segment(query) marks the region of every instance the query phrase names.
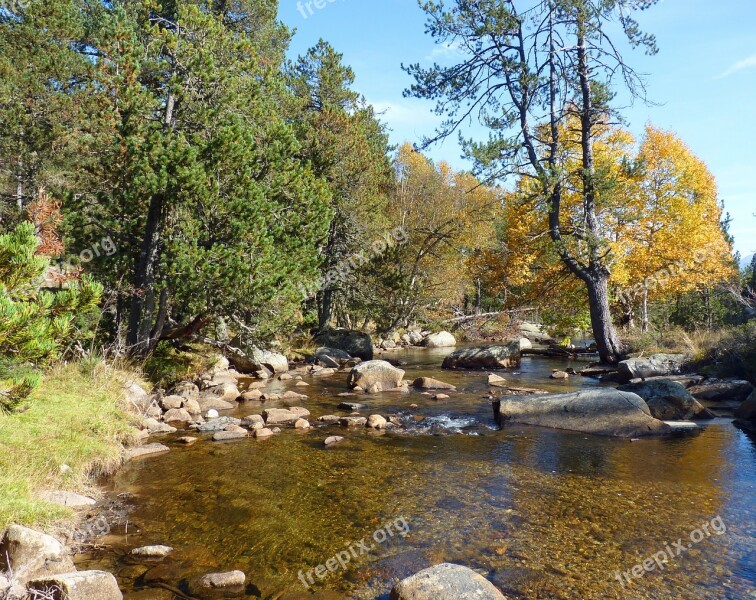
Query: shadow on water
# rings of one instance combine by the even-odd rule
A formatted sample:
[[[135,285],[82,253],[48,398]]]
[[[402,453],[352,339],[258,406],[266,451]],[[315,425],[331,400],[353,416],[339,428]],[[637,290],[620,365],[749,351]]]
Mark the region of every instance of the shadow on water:
[[[756,489],[756,447],[754,437],[721,420],[696,435],[634,442],[516,426],[498,430],[493,422],[484,373],[444,372],[438,368],[447,351],[409,351],[390,355],[408,362],[406,378],[433,376],[458,386],[448,400],[436,401],[415,391],[353,398],[370,406],[363,413],[399,414],[414,425],[411,433],[375,433],[327,427],[300,434],[291,430],[267,440],[217,444],[205,439],[190,447],[180,447],[167,437],[171,452],[128,464],[107,484],[115,494],[123,494],[131,508],[129,530],[115,530],[104,541],[108,548],[79,557],[80,567],[112,569],[126,592],[166,584],[174,586],[210,571],[243,570],[251,586],[241,596],[270,598],[283,591],[283,598],[310,597],[300,577],[365,539],[376,546],[367,554],[359,554],[313,587],[322,598],[385,598],[395,580],[442,561],[461,563],[482,572],[512,598],[749,598],[756,587]],[[659,569],[644,573],[625,589],[616,577],[678,539],[689,540],[690,533],[720,515],[728,531],[702,539]],[[511,385],[562,391],[599,384],[579,377],[560,383],[547,379],[552,369],[570,367],[564,361],[526,358],[518,371],[502,373]],[[346,387],[343,373],[324,380],[309,379],[307,406],[313,415],[346,414],[336,408]],[[133,561],[125,557],[132,547],[164,543],[176,549],[168,559],[157,563]],[[410,532],[375,541],[372,534],[398,519],[406,520]],[[322,440],[337,433],[347,437],[340,445],[325,450]],[[289,383],[276,382],[271,389],[289,389]],[[238,415],[260,412],[248,405]]]

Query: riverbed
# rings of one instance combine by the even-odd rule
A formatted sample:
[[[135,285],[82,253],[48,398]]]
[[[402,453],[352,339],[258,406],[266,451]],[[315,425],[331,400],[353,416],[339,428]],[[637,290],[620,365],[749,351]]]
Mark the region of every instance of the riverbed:
[[[159,583],[187,590],[184,582],[208,572],[240,569],[247,574],[248,587],[239,597],[278,598],[327,598],[386,599],[394,581],[439,562],[454,562],[473,568],[494,582],[509,598],[696,598],[733,599],[756,598],[756,437],[733,426],[728,418],[716,419],[696,432],[668,438],[631,441],[520,426],[495,426],[484,372],[444,372],[438,367],[449,350],[407,350],[386,355],[406,362],[407,379],[429,375],[458,386],[447,400],[434,400],[418,391],[341,398],[336,395],[346,390],[346,373],[326,378],[306,377],[310,422],[325,414],[348,415],[335,407],[344,399],[369,405],[361,414],[399,415],[409,428],[399,433],[319,427],[304,433],[287,430],[269,439],[217,443],[204,436],[192,447],[176,444],[177,434],[158,440],[172,447],[170,452],[130,462],[103,485],[130,508],[128,526],[115,527],[102,541],[102,548],[78,557],[80,568],[101,568],[114,572],[128,598],[172,598]],[[578,376],[562,382],[548,379],[552,369],[579,368],[579,363],[526,356],[518,370],[502,372],[510,385],[564,392],[601,384]],[[175,548],[169,558],[156,562],[131,560],[130,548],[161,543]],[[322,579],[306,575],[346,550],[350,558]],[[672,551],[652,569],[631,569],[669,546]],[[342,443],[325,449],[323,440],[330,435],[346,436]],[[271,383],[269,391],[294,389],[292,381]],[[234,416],[258,413],[259,407],[241,406]]]

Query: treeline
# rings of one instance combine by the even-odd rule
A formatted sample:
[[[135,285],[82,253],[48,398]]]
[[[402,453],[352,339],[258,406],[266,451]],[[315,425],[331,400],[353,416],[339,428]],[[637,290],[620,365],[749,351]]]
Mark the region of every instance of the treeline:
[[[198,335],[244,347],[332,326],[367,328],[386,334],[411,324],[531,306],[564,332],[593,329],[603,360],[615,360],[620,347],[612,323],[644,329],[654,325],[712,326],[743,321],[753,300],[751,273],[739,273],[713,176],[676,135],[649,127],[640,143],[615,123],[610,94],[598,76],[579,87],[575,68],[588,59],[578,53],[574,63],[554,63],[546,80],[528,63],[512,59],[506,66],[521,84],[510,88],[511,104],[501,105],[488,96],[472,62],[466,79],[454,77],[455,69],[409,67],[418,81],[409,94],[451,101],[451,106],[482,93],[494,135],[489,144],[464,143],[480,178],[431,161],[409,145],[393,148],[379,116],[354,87],[355,76],[337,51],[323,40],[298,59],[286,59],[291,33],[277,19],[276,0],[115,0],[36,0],[0,9],[0,343],[5,361],[37,364],[106,345],[114,355],[149,356],[162,344],[179,344]],[[479,27],[441,9],[427,8],[445,16],[437,37],[462,35],[471,47],[485,39],[518,40],[515,8],[503,32],[486,19]],[[604,16],[578,10],[586,2],[573,0],[561,7],[545,7],[549,32],[582,36],[588,21],[600,29]],[[478,56],[481,69],[498,65],[496,53]],[[33,383],[16,377],[18,396]],[[453,118],[439,138],[455,130]]]
[[[49,323],[62,314],[40,290],[61,288],[100,302],[96,341],[131,355],[150,355],[161,341],[179,342],[200,333],[242,346],[264,342],[297,329],[303,331],[335,325],[359,326],[370,322],[385,332],[437,312],[452,297],[465,293],[465,256],[489,240],[501,193],[443,165],[435,165],[409,147],[390,148],[385,124],[354,88],[354,73],[328,43],[322,41],[296,61],[285,59],[291,34],[277,19],[277,2],[269,0],[212,1],[90,0],[31,1],[0,11],[0,223],[7,251],[34,263],[23,283],[2,278],[7,328],[21,332],[29,305],[41,301]],[[48,353],[25,353],[9,333],[6,355],[38,361],[74,344],[64,327],[47,328]],[[36,240],[29,237],[28,221],[33,224]],[[47,257],[52,266],[41,266],[38,258]]]

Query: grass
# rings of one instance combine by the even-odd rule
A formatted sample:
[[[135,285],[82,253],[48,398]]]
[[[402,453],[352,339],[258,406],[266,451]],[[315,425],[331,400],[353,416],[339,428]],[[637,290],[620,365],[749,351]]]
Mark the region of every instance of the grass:
[[[94,477],[113,472],[120,464],[123,444],[133,442],[136,433],[123,399],[123,382],[134,376],[99,363],[79,363],[56,367],[45,374],[40,385],[14,414],[0,414],[0,530],[12,522],[47,529],[71,525],[74,521],[73,511],[41,500],[36,497],[42,489],[63,489],[80,493],[93,492],[92,481]],[[65,464],[72,469],[64,473],[61,468]]]

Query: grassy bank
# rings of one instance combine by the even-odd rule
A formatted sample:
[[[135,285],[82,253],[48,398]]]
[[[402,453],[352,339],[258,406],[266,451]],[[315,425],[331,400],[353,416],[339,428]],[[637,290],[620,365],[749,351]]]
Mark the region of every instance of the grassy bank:
[[[45,528],[70,523],[74,515],[69,509],[42,501],[36,497],[41,489],[63,489],[80,493],[92,490],[92,477],[111,472],[119,465],[123,442],[132,442],[135,432],[123,398],[123,383],[130,375],[98,363],[60,366],[45,374],[42,383],[24,404],[20,412],[0,415],[0,531],[10,522]],[[72,470],[64,472],[61,468],[65,463]]]

